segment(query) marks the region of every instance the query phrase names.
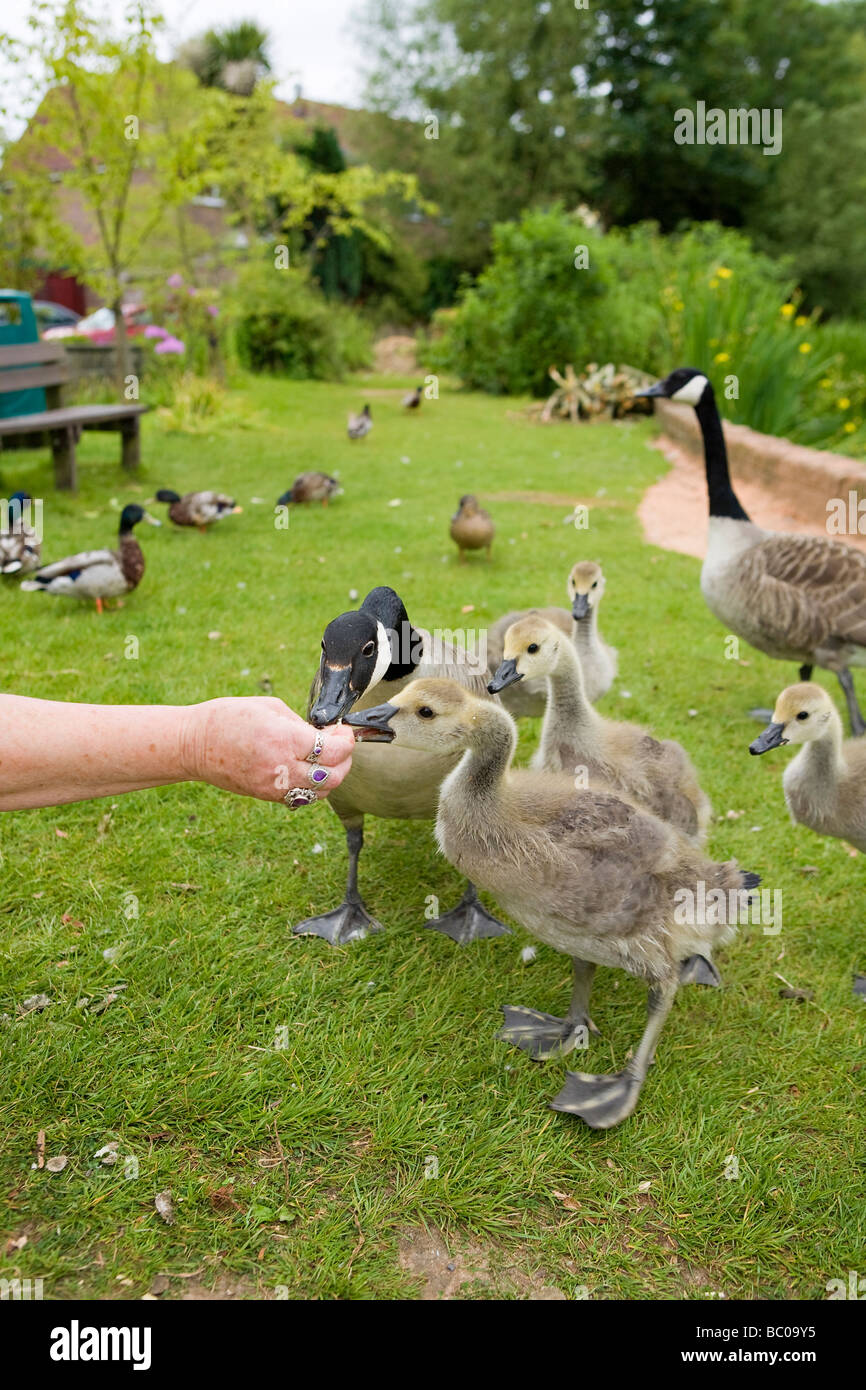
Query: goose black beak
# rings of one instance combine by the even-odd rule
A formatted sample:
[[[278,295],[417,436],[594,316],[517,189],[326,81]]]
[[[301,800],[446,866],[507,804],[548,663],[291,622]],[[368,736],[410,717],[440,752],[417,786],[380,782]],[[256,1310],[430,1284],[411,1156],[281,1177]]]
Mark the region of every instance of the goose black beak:
[[[643,398],[661,397],[665,395],[663,388],[663,383],[659,382],[650,387],[638,391],[632,392],[632,399]]]
[[[750,745],[750,754],[755,755],[760,755],[776,747],[783,746],[789,742],[783,735],[785,724],[771,722]]]
[[[388,703],[382,704],[346,716],[345,722],[356,730],[356,741],[391,743],[395,738],[395,731],[389,727],[389,720],[398,712],[397,707]]]
[[[517,671],[515,659],[510,659],[502,661],[492,679],[488,684],[487,689],[491,694],[495,694],[522,679],[523,675]]]
[[[572,614],[574,619],[578,621],[588,617],[590,610],[589,600],[587,594],[575,594],[572,605]]]
[[[333,668],[323,664],[321,670],[321,682],[317,700],[309,715],[310,723],[317,728],[322,728],[335,723],[347,715],[358,699],[358,694],[350,688],[350,668]]]

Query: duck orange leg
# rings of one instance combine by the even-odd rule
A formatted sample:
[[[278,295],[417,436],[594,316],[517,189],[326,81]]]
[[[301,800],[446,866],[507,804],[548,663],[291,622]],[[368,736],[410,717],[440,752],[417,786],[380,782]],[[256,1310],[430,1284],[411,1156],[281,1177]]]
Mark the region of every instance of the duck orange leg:
[[[97,612],[100,616],[103,612],[103,602],[102,598],[98,597],[95,600]]]

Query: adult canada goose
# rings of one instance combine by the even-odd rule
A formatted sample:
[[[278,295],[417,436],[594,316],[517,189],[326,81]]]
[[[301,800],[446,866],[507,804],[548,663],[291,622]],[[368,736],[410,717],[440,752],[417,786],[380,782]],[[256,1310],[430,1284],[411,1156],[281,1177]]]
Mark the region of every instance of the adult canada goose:
[[[349,413],[347,431],[350,439],[360,439],[366,436],[373,428],[370,406],[366,403],[361,412],[357,414]]]
[[[40,568],[41,542],[31,523],[30,495],[20,491],[13,494],[8,501],[7,515],[0,519],[0,574],[27,573]]]
[[[752,523],[735,494],[730,479],[725,441],[712,384],[694,368],[678,368],[662,381],[637,395],[666,397],[695,407],[703,438],[709,501],[709,534],[707,555],[702,568],[701,589],[710,609],[730,631],[773,658],[800,663],[800,679],[808,682],[815,664],[836,673],[845,694],[853,734],[866,733],[866,724],[858,704],[850,667],[866,665],[866,554],[828,538],[769,532]]]
[[[598,609],[605,591],[605,578],[601,566],[593,562],[578,562],[571,569],[566,584],[571,611],[556,607],[513,611],[498,619],[488,631],[487,642],[488,665],[495,671],[502,662],[505,633],[514,623],[530,614],[539,616],[571,637],[579,656],[586,695],[593,704],[610,689],[617,672],[618,653],[601,638],[598,627]],[[540,717],[544,713],[547,696],[547,681],[541,677],[526,678],[502,691],[502,702],[514,717]]]
[[[157,527],[162,523],[136,504],[129,504],[122,510],[119,527],[119,546],[117,550],[105,549],[79,553],[40,569],[32,578],[22,582],[21,589],[95,600],[98,612],[103,612],[103,601],[129,593],[137,587],[144,573],[145,561],[141,548],[133,533],[133,529],[142,519]]]
[[[410,623],[403,601],[393,589],[383,586],[371,590],[358,610],[343,613],[329,623],[323,634],[321,663],[310,692],[309,719],[318,729],[339,721],[354,708],[362,709],[403,688],[417,675],[450,676],[491,703],[485,687],[491,676],[484,663]],[[345,828],[349,860],[347,887],[343,903],[331,912],[300,922],[294,934],[316,934],[337,946],[383,928],[367,911],[357,887],[357,870],[366,813],[383,818],[434,819],[440,784],[459,759],[459,752],[426,753],[402,748],[395,759],[390,751],[365,742],[356,748],[350,773],[328,799]],[[470,882],[458,907],[426,924],[462,944],[483,937],[508,934],[508,929],[491,916],[478,900],[474,886]]]
[[[658,741],[637,725],[603,718],[586,698],[578,653],[561,630],[532,613],[511,626],[505,636],[504,657],[487,689],[494,694],[525,678],[546,678],[549,691],[539,747],[529,766],[543,772],[564,772],[573,777],[580,771],[585,779],[601,781],[615,792],[633,800],[699,843],[704,839],[712,807],[700,786],[695,768],[682,746],[674,740]]]
[[[300,504],[319,502],[326,507],[330,498],[340,495],[343,490],[337,479],[318,471],[307,471],[298,476],[290,489],[278,499],[278,505]]]
[[[424,383],[422,383],[419,387],[403,396],[402,404],[405,409],[416,410],[420,407]]]
[[[232,498],[215,491],[197,491],[188,493],[182,496],[169,489],[160,489],[156,494],[156,501],[169,504],[168,517],[171,522],[180,527],[196,527],[203,533],[210,526],[241,510]]]
[[[731,863],[715,864],[667,823],[608,792],[576,789],[571,776],[511,769],[517,728],[505,709],[476,697],[450,680],[415,680],[382,705],[349,715],[349,724],[393,733],[397,743],[433,755],[463,756],[442,784],[436,826],[439,847],[450,861],[485,889],[534,936],[573,959],[575,976],[571,1005],[564,1020],[526,1009],[506,1009],[506,1023],[499,1036],[538,1058],[566,1053],[586,1039],[590,991],[595,965],[617,966],[648,982],[648,1024],[635,1054],[620,1073],[607,1076],[571,1072],[552,1107],[578,1115],[593,1128],[605,1129],[625,1119],[634,1109],[680,980],[681,962],[698,955],[709,959],[713,947],[732,938],[745,894],[760,881]],[[720,890],[734,911],[701,910],[702,888]]]
[[[495,528],[489,513],[481,507],[474,495],[468,494],[460,498],[457,511],[451,519],[450,536],[458,547],[460,563],[465,563],[466,551],[471,550],[485,549],[488,561],[491,556],[491,548],[495,532]]]

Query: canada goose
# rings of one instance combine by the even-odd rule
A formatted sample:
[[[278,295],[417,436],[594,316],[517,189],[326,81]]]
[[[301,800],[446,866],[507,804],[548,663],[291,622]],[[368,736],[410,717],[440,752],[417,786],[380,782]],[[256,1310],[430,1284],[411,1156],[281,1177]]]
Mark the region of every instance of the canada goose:
[[[357,414],[349,413],[347,431],[350,439],[360,439],[366,436],[373,428],[370,406],[366,403],[361,412]]]
[[[168,516],[171,522],[180,527],[197,527],[201,532],[205,532],[209,526],[241,510],[230,497],[215,491],[198,491],[187,493],[182,497],[171,489],[160,489],[156,494],[156,501],[169,504]]]
[[[815,664],[836,673],[845,694],[853,735],[866,733],[866,724],[859,707],[850,667],[866,665],[866,555],[830,538],[770,532],[752,523],[735,495],[730,479],[725,441],[712,384],[694,368],[678,368],[662,381],[637,395],[666,397],[695,407],[703,438],[709,501],[709,534],[707,555],[702,568],[701,588],[709,608],[729,630],[772,658],[800,663],[800,679],[808,682]]]
[[[298,476],[290,489],[278,499],[278,505],[300,504],[320,501],[323,506],[327,506],[328,500],[341,494],[343,490],[337,479],[318,471],[307,471]]]
[[[450,527],[450,537],[457,544],[460,562],[464,564],[467,550],[485,549],[488,561],[491,557],[491,548],[495,533],[495,527],[488,512],[481,508],[475,496],[468,494],[460,498],[457,511],[452,517]]]
[[[402,400],[402,405],[405,409],[414,410],[419,408],[422,400],[422,395],[424,384],[423,382],[419,387],[405,395]]]
[[[441,786],[436,832],[441,851],[459,869],[490,892],[505,910],[542,941],[573,958],[575,977],[570,1009],[564,1021],[529,1009],[506,1009],[506,1023],[499,1036],[538,1058],[570,1052],[586,1034],[591,983],[595,965],[617,966],[648,982],[648,1023],[637,1050],[622,1072],[608,1076],[570,1073],[552,1108],[579,1115],[591,1128],[610,1128],[632,1113],[678,987],[682,962],[697,955],[709,958],[713,947],[732,938],[746,893],[760,881],[731,863],[715,864],[667,823],[602,790],[576,790],[571,776],[512,769],[517,727],[506,711],[446,679],[414,680],[382,705],[349,715],[349,724],[395,735],[396,743],[433,755],[463,756]],[[735,911],[701,910],[702,888],[721,891]]]
[[[29,504],[32,500],[29,494],[20,491],[13,494],[8,501],[7,514],[0,525],[0,574],[29,573],[39,568],[41,551],[41,542],[37,533],[31,524],[31,512]]]
[[[787,744],[802,745],[801,750],[785,769],[783,784],[786,802],[793,820],[821,834],[844,839],[866,854],[866,742],[844,741],[841,719],[828,693],[817,684],[806,682],[786,687],[777,699],[771,724],[750,744],[750,753],[757,755]]]
[[[132,530],[142,519],[157,527],[162,523],[136,504],[129,504],[122,510],[119,527],[119,548],[115,551],[105,549],[79,553],[40,569],[33,578],[22,582],[21,589],[95,600],[98,612],[103,612],[103,600],[127,594],[137,587],[144,573],[145,563],[143,552]]]
[[[358,610],[343,613],[329,623],[323,634],[321,663],[310,692],[309,719],[318,729],[341,720],[353,708],[361,709],[404,687],[416,675],[449,675],[492,703],[485,688],[491,674],[482,662],[411,623],[403,602],[393,589],[383,586],[371,590]],[[363,842],[364,815],[368,814],[384,818],[434,819],[440,783],[459,759],[459,753],[434,754],[401,749],[397,757],[365,742],[356,748],[350,773],[328,799],[345,828],[349,860],[347,887],[343,904],[329,913],[302,921],[294,929],[295,934],[317,934],[336,946],[383,929],[369,914],[357,889],[357,865]],[[470,882],[459,906],[426,924],[462,944],[483,937],[508,934],[508,929],[491,916],[478,900],[474,886]]]
[[[605,578],[601,566],[593,562],[578,562],[571,568],[567,583],[567,592],[571,606],[570,611],[558,607],[513,611],[498,619],[488,631],[487,640],[488,665],[495,671],[502,662],[505,633],[512,624],[531,614],[539,616],[571,637],[578,652],[587,697],[593,704],[610,689],[617,672],[618,653],[602,639],[598,629],[598,609],[605,591]],[[501,694],[502,702],[514,717],[539,717],[544,714],[547,696],[547,683],[543,677],[528,678],[506,688]]]
[[[658,741],[637,725],[603,718],[587,700],[577,651],[561,630],[538,616],[529,614],[510,627],[505,636],[504,657],[487,689],[494,694],[525,678],[546,678],[549,691],[539,747],[529,766],[543,772],[562,772],[602,782],[615,793],[629,797],[700,844],[704,839],[712,807],[700,786],[694,766],[682,746],[674,740]]]

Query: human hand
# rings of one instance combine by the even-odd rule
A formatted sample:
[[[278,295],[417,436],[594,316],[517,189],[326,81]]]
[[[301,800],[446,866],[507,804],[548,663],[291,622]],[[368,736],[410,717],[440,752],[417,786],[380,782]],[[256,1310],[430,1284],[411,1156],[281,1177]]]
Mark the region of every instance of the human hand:
[[[295,787],[311,790],[322,799],[339,785],[350,769],[355,737],[350,726],[336,725],[319,731],[324,745],[316,764],[305,761],[313,748],[317,731],[276,697],[228,697],[207,701],[188,710],[181,741],[181,760],[187,777],[239,794],[270,801],[283,801],[288,790]],[[316,767],[328,771],[324,783],[315,784],[311,778]]]

